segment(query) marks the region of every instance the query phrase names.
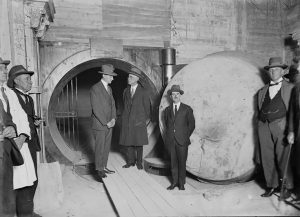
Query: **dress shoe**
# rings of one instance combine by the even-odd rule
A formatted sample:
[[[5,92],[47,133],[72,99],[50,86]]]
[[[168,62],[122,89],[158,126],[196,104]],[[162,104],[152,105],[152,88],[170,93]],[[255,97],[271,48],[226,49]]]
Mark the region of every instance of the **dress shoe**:
[[[116,172],[107,168],[106,169],[105,167],[104,172],[108,174],[112,174]]]
[[[104,170],[100,171],[97,171],[97,176],[100,178],[106,178],[107,177]]]
[[[176,184],[171,184],[168,188],[167,186],[167,190],[172,190],[178,185]]]
[[[291,195],[291,191],[288,189],[284,189],[283,194],[284,195],[279,195],[284,199],[286,199],[290,197]]]
[[[140,170],[144,169],[142,168],[144,167],[140,164],[137,164],[137,168]]]
[[[261,197],[268,197],[272,196],[275,192],[275,188],[269,188],[265,191],[266,192],[262,194]]]
[[[185,190],[185,189],[184,185],[179,185],[178,189],[179,187],[179,190]]]
[[[126,164],[121,167],[124,168],[128,168],[132,166],[136,166],[135,165],[134,163],[130,164]]]

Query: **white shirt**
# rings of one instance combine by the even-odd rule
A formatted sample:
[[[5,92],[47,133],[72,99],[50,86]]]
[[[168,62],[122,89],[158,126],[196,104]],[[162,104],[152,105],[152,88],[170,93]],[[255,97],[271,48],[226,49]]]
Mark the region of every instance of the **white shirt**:
[[[138,84],[133,85],[135,86],[131,86],[131,88],[130,92],[132,96],[133,96],[135,92],[138,85]]]
[[[176,103],[173,103],[173,111],[175,115],[175,104],[177,107],[177,113],[179,109],[181,103],[179,101],[178,103],[174,104]]]
[[[269,93],[270,99],[273,99],[280,89],[282,85],[283,78],[280,78],[277,82],[271,81],[270,84],[276,84],[278,85],[270,86],[269,87]]]
[[[102,79],[101,80],[101,81],[105,88],[108,93],[108,83]]]

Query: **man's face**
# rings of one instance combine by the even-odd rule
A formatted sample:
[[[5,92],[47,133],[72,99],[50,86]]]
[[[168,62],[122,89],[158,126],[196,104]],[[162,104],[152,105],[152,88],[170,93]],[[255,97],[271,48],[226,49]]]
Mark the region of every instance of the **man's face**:
[[[175,104],[179,102],[180,102],[181,94],[178,92],[172,92],[171,94],[171,98],[174,104],[175,102]]]
[[[32,86],[31,76],[28,74],[22,74],[18,76],[14,79],[15,85],[16,87],[24,91],[25,92],[27,92],[31,90]]]
[[[0,83],[2,84],[6,82],[7,80],[7,69],[6,65],[2,64],[0,64]]]
[[[279,80],[284,74],[285,71],[280,67],[272,67],[274,68],[270,68],[268,72],[270,79],[275,82]]]
[[[103,74],[103,77],[102,77],[105,82],[109,84],[112,84],[110,83],[114,80],[113,76],[105,74]]]
[[[134,85],[138,82],[139,78],[138,76],[131,74],[129,74],[128,77],[128,84],[130,85]]]

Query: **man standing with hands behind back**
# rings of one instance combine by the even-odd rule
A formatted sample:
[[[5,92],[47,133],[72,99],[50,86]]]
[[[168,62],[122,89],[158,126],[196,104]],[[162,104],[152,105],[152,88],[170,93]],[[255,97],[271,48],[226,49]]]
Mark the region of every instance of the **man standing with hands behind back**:
[[[195,128],[195,121],[192,108],[189,106],[181,102],[181,96],[185,91],[181,90],[179,85],[172,85],[171,89],[167,91],[171,98],[173,103],[165,109],[164,113],[164,117],[166,128],[166,144],[170,152],[171,158],[171,162],[172,184],[166,189],[173,190],[177,185],[180,190],[185,190],[184,186],[186,177],[186,163],[188,152],[188,145],[190,145],[190,137],[193,132]]]
[[[106,178],[106,174],[114,173],[114,171],[107,168],[108,155],[110,150],[111,144],[112,134],[112,130],[115,124],[116,118],[116,113],[115,102],[112,94],[112,90],[109,85],[113,80],[113,76],[118,76],[114,71],[114,67],[110,64],[102,65],[102,71],[98,72],[102,74],[102,79],[97,83],[90,88],[90,97],[92,109],[92,127],[93,133],[95,140],[95,168],[97,172],[97,181],[102,182],[102,178]]]

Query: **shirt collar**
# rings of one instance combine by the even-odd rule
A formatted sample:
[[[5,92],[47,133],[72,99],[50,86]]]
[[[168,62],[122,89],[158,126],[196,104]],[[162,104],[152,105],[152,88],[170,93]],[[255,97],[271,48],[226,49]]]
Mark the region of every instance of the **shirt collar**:
[[[108,86],[108,83],[102,79],[101,80],[101,81],[105,88],[109,87]]]
[[[283,80],[282,76],[280,79],[275,82],[271,80],[270,83],[271,84],[275,84],[283,81]]]
[[[177,102],[179,103],[174,104],[176,103],[173,103],[173,108],[174,108],[176,104],[178,109],[179,108],[181,103],[182,102]]]
[[[136,85],[130,86],[132,87],[130,88],[135,90],[137,88],[138,84],[134,84]]]

